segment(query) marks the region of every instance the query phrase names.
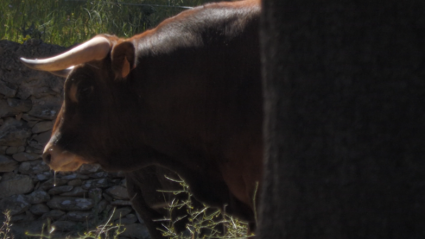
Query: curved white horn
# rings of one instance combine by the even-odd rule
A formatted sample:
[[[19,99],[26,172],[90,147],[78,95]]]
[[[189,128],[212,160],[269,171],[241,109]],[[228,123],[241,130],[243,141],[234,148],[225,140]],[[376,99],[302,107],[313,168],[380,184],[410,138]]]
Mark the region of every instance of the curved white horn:
[[[80,45],[73,48],[68,51],[56,56],[48,58],[42,59],[36,59],[32,60],[30,59],[20,58],[21,61],[27,66],[33,69],[44,71],[59,71],[75,65],[87,62],[94,60],[101,60],[105,58],[109,52],[111,48],[111,44],[109,40],[104,37],[97,36]]]
[[[69,75],[72,70],[73,70],[74,66],[72,66],[70,67],[62,70],[56,71],[52,71],[48,72],[50,73],[57,76],[64,78],[65,78]]]

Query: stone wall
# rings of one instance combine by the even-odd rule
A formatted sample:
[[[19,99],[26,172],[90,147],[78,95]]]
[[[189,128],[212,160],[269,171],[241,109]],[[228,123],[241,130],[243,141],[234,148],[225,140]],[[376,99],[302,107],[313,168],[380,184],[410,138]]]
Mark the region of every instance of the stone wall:
[[[43,224],[49,221],[56,227],[55,233],[58,237],[95,227],[108,219],[112,212],[116,208],[112,221],[119,222],[127,227],[122,238],[148,238],[147,231],[140,222],[131,207],[125,186],[125,180],[120,173],[109,173],[102,171],[98,165],[85,165],[78,172],[67,174],[57,174],[55,178],[53,173],[41,159],[41,154],[44,146],[50,136],[53,122],[62,102],[63,79],[44,72],[30,70],[20,63],[19,57],[40,58],[53,55],[65,51],[64,47],[46,44],[36,40],[30,40],[22,44],[6,41],[0,41],[0,211],[11,210],[13,226],[12,228],[15,238],[22,238],[24,232],[39,233]]]

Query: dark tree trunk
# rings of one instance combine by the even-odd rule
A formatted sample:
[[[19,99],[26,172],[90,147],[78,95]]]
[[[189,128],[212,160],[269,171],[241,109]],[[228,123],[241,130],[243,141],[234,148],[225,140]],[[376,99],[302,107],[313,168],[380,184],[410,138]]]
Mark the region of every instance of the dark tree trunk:
[[[258,234],[261,239],[310,238],[339,239],[350,238],[425,238],[425,1],[352,1],[330,0],[324,1],[264,0],[262,34],[264,72],[266,165]]]

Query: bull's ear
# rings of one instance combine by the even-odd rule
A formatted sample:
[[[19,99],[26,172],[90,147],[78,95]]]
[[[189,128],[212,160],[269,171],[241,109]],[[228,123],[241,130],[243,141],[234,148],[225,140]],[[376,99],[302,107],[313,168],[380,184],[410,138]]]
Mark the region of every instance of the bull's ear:
[[[115,72],[116,76],[116,78],[121,79],[127,77],[127,76],[134,67],[135,65],[135,49],[133,44],[134,43],[125,41],[119,43],[113,47],[111,54],[112,63],[112,67]]]

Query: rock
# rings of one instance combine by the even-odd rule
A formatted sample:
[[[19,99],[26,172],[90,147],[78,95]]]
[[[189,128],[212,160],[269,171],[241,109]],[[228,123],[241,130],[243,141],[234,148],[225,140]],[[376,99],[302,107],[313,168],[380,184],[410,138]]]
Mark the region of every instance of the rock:
[[[0,199],[3,198],[13,195],[18,194],[24,194],[32,191],[34,187],[32,179],[29,176],[25,175],[16,175],[16,177],[7,180],[3,179],[0,183]]]
[[[5,153],[8,155],[16,154],[18,152],[18,148],[20,147],[11,146],[13,147],[8,147]]]
[[[39,124],[39,121],[26,121],[27,126],[32,129],[38,122]],[[24,114],[20,115],[22,116],[21,120],[22,118],[23,120],[23,116]]]
[[[78,186],[82,185],[83,181],[80,179],[73,179],[75,180],[70,180],[68,183],[68,185],[73,186]]]
[[[122,186],[113,186],[109,188],[104,191],[115,199],[129,199],[129,195],[128,194],[127,189]]]
[[[70,192],[73,188],[73,186],[65,185],[63,186],[57,186],[52,188],[47,192],[51,195],[55,195],[67,192]]]
[[[12,98],[8,98],[6,101],[7,105],[7,107],[6,105],[8,111],[6,115],[2,115],[1,117],[5,117],[12,116],[16,115],[20,113],[27,112],[32,108],[32,104],[31,100],[24,100]],[[0,103],[1,106],[3,104],[1,103]]]
[[[33,126],[37,123],[38,123],[40,119],[29,115],[30,114],[23,114],[22,117],[22,119],[28,122],[33,122],[32,125]]]
[[[108,202],[112,202],[114,199],[112,197],[105,193],[102,194],[103,198],[105,198]]]
[[[41,218],[42,219],[46,219],[48,218],[52,220],[56,220],[62,217],[62,216],[66,213],[60,210],[52,210],[50,211],[45,213]]]
[[[17,222],[21,222],[25,221],[26,215],[26,213],[23,213],[19,214],[12,216],[10,222],[13,223]]]
[[[104,212],[104,211],[108,205],[109,204],[106,200],[102,200],[96,205],[95,206],[95,210],[97,213]]]
[[[24,162],[20,164],[19,167],[18,171],[23,174],[29,174],[31,173],[31,169],[32,167],[30,162]]]
[[[80,197],[84,196],[87,192],[87,190],[83,189],[80,187],[76,187],[71,190],[72,191],[66,192],[61,194],[61,196],[65,196]],[[72,187],[74,186],[69,186]]]
[[[135,214],[130,214],[126,215],[124,218],[118,219],[116,221],[116,223],[118,223],[126,225],[136,223],[138,219],[137,218]]]
[[[124,179],[121,180],[120,185],[126,188],[127,188],[126,181],[125,177]]]
[[[104,215],[108,215],[112,214],[112,211],[115,210],[116,207],[113,206],[109,204],[109,201],[108,203],[103,211],[102,211]]]
[[[44,149],[44,147],[47,143],[50,138],[51,134],[51,130],[37,135],[33,135],[28,143],[30,146],[36,149]]]
[[[56,231],[67,232],[73,231],[76,230],[77,226],[77,223],[69,221],[57,221],[51,224],[55,227]]]
[[[16,222],[28,222],[33,221],[35,220],[35,216],[28,210],[23,213],[16,215],[12,216],[12,218],[11,222],[15,223]]]
[[[28,137],[30,137],[31,134],[28,127],[21,121],[12,118],[8,118],[0,128],[0,145],[13,146],[24,146]]]
[[[5,146],[0,146],[0,155],[2,155],[6,154],[6,149],[9,147]],[[0,123],[2,120],[3,119],[0,119]],[[2,125],[1,123],[0,126]]]
[[[34,214],[35,215],[42,215],[50,211],[50,209],[44,204],[38,204],[34,205],[29,208],[30,212]]]
[[[14,116],[9,114],[10,110],[8,106],[7,107],[7,103],[6,100],[4,100],[0,99],[0,117],[3,117],[1,118],[8,116],[8,117],[12,116]]]
[[[6,116],[14,116],[12,115],[8,115],[9,111],[9,108],[6,100],[0,99],[0,117],[2,118]]]
[[[18,161],[21,162],[27,161],[31,161],[42,158],[40,154],[35,154],[23,152],[21,152],[13,155],[13,158]]]
[[[48,200],[47,204],[50,208],[55,209],[71,211],[80,211],[87,210],[91,209],[94,205],[93,200],[91,199],[80,198],[64,197],[53,197],[49,202]]]
[[[0,155],[0,173],[5,172],[11,172],[16,169],[18,168],[18,163],[14,160],[6,156]],[[0,193],[1,195],[1,191]]]
[[[40,156],[43,152],[43,147],[42,149],[38,149],[28,146],[25,148],[25,152],[30,153],[40,154]]]
[[[2,177],[3,181],[9,180],[14,178],[18,175],[14,172],[7,172],[3,174]]]
[[[116,206],[130,206],[132,205],[130,201],[122,200],[115,200],[111,202],[111,205]]]
[[[110,186],[109,180],[107,178],[105,179],[101,179],[87,180],[87,181],[83,183],[82,188],[84,189],[99,188],[105,188],[109,186]]]
[[[63,179],[70,180],[77,179],[81,179],[85,180],[89,178],[87,175],[83,175],[78,173],[73,173],[66,175],[60,177]]]
[[[37,234],[37,235],[41,234],[41,231],[43,227],[44,222],[39,220],[34,221],[20,222],[15,222],[14,221],[13,226],[11,231],[14,236],[14,238],[18,239],[21,238],[28,238],[28,234]],[[36,238],[40,238],[42,237],[38,237]]]
[[[28,112],[31,109],[32,105],[31,100],[23,100],[17,99],[9,98],[6,100],[0,100],[0,117],[8,117],[17,115],[24,112]]]
[[[27,202],[24,196],[25,195],[13,195],[0,200],[0,208],[1,212],[3,212],[7,210],[9,210],[12,216],[15,215],[19,214],[24,212],[30,208],[31,204]]]
[[[41,174],[37,174],[35,179],[38,181],[45,181],[49,179],[50,177],[50,175]]]
[[[54,120],[61,106],[62,102],[60,98],[48,95],[41,98],[30,97],[33,103],[33,107],[28,113],[29,115],[37,118],[50,120]]]
[[[64,215],[64,216],[59,219],[62,221],[67,221],[84,222],[88,220],[88,219],[92,219],[94,216],[92,212],[86,212],[76,211],[72,211],[74,212],[69,212]]]
[[[13,98],[7,98],[7,102],[9,106],[10,107],[14,108],[19,109],[18,112],[26,112],[30,110],[32,106],[32,104],[31,100],[24,100]]]
[[[31,162],[32,168],[32,172],[35,173],[44,173],[49,172],[49,175],[53,176],[48,165],[41,160],[39,160]]]
[[[17,91],[17,87],[7,82],[1,81],[0,79],[0,94],[1,94],[7,97],[14,97]]]
[[[114,221],[120,218],[124,218],[125,216],[131,212],[132,212],[132,208],[128,207],[124,207],[122,208],[118,208],[114,210],[116,211],[113,211],[114,215],[113,213],[112,218],[110,215],[111,221]]]
[[[121,181],[120,179],[113,179],[111,180],[110,180],[112,185],[118,185],[122,182]]]
[[[125,225],[125,229],[127,229],[119,236],[122,236],[131,238],[146,239],[150,238],[150,235],[147,228],[143,225],[136,223],[135,224]]]
[[[11,146],[13,147],[8,147],[5,153],[9,155],[12,155],[17,153],[22,152],[26,149],[25,148],[24,146]]]
[[[52,129],[53,127],[53,121],[43,121],[38,123],[32,127],[32,133],[39,133],[48,131]]]
[[[43,182],[40,186],[40,190],[44,190],[45,191],[49,190],[49,189],[54,187],[53,183],[56,186],[61,186],[67,184],[68,181],[60,178],[56,178],[56,180],[53,178]]]
[[[51,88],[58,87],[54,85],[59,83],[63,86],[63,79],[57,77],[45,72],[29,70],[31,75],[26,77],[24,81],[21,83],[18,91],[16,96],[19,98],[25,99],[30,96],[34,96],[30,98],[45,98],[51,95],[55,95],[59,92]],[[55,81],[56,79],[57,83]],[[61,97],[56,97],[59,98]]]
[[[90,177],[93,178],[97,178],[97,179],[101,178],[105,178],[109,176],[109,173],[105,172],[96,172],[98,173],[91,174]]]
[[[93,199],[95,203],[96,202],[99,202],[102,198],[102,189],[98,188],[94,188],[89,191],[89,198]]]
[[[101,166],[97,164],[83,164],[77,171],[78,173],[85,174],[90,174],[98,172],[101,170]]]
[[[47,192],[38,190],[39,191],[35,191],[30,194],[26,196],[26,199],[29,203],[34,204],[38,204],[46,202],[49,200],[50,200],[50,196]]]
[[[48,172],[50,171],[49,167],[41,160],[37,160],[33,161],[29,161],[21,163],[19,167],[19,172],[21,172],[23,174],[38,174]],[[48,175],[51,175],[49,172]]]

